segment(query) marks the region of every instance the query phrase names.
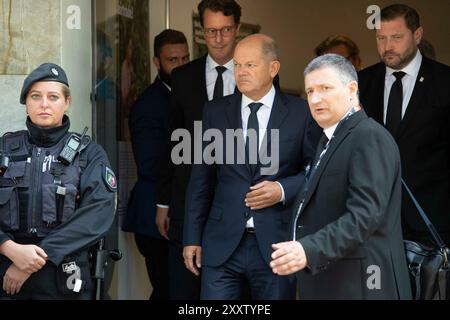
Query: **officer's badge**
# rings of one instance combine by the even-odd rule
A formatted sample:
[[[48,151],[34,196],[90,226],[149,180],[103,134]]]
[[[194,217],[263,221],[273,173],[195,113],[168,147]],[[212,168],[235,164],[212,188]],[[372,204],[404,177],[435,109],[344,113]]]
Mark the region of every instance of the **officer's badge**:
[[[113,171],[109,168],[105,166],[104,176],[103,177],[105,182],[107,186],[112,192],[116,192],[118,186],[116,177]]]

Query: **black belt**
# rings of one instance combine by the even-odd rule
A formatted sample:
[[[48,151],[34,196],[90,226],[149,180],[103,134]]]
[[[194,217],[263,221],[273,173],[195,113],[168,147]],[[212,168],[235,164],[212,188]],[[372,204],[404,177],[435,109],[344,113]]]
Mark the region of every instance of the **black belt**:
[[[248,227],[244,230],[246,230],[246,233],[254,234],[256,233],[255,228],[251,227]]]

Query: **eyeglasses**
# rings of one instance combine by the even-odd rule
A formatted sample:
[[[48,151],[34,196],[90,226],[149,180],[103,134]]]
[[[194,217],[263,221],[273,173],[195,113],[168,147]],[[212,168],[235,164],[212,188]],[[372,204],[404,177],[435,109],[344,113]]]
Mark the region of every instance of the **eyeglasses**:
[[[208,38],[215,38],[219,32],[222,37],[228,37],[232,35],[234,28],[234,26],[227,26],[221,29],[209,28],[204,29],[205,36]]]

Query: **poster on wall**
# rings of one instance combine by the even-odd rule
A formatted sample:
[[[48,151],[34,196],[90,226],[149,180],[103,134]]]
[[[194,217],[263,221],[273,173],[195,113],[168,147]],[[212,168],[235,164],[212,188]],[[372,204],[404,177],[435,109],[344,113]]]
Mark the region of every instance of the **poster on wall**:
[[[141,93],[151,84],[150,73],[150,62],[149,15],[149,6],[148,1],[136,0],[119,0],[118,11],[118,28],[119,32],[118,59],[117,67],[118,73],[118,115],[117,125],[119,166],[119,196],[120,200],[118,208],[119,219],[120,223],[126,212],[126,208],[130,192],[136,180],[136,168],[132,151],[128,123],[129,114],[134,104]]]
[[[119,83],[120,89],[119,128],[119,141],[130,141],[130,136],[128,126],[128,117],[134,103],[139,96],[151,82],[150,77],[150,59],[149,36],[149,8],[148,1],[134,0],[119,0],[118,14],[119,32]]]
[[[119,35],[118,30],[117,16],[115,12],[107,16],[103,11],[96,7],[96,42],[95,53],[96,61],[95,65],[96,69],[95,98],[95,109],[96,139],[106,150],[110,154],[116,154],[116,143],[118,99],[118,70],[117,72],[118,59],[117,48]],[[96,1],[96,5],[102,10],[108,0]]]
[[[37,0],[32,1],[22,0],[0,0],[0,75],[25,75],[42,63],[50,61],[59,64],[61,63],[61,5],[60,1]]]

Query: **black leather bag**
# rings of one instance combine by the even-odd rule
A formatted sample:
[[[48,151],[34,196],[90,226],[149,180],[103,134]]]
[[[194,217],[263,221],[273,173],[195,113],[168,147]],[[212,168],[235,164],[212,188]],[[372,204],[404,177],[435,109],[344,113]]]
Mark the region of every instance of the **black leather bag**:
[[[436,246],[434,247],[429,247],[415,241],[404,240],[405,251],[413,295],[413,300],[450,300],[450,269],[449,264],[450,250],[445,244],[437,232],[435,228],[421,207],[404,181],[402,180],[403,185],[419,212],[429,231]]]

